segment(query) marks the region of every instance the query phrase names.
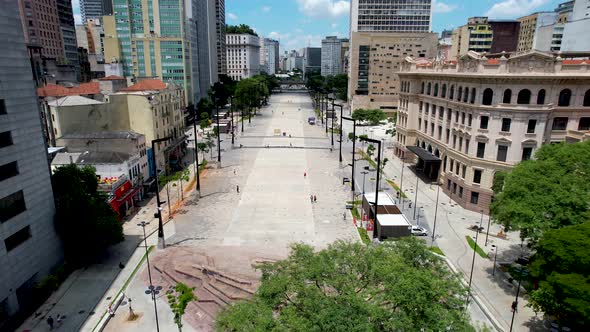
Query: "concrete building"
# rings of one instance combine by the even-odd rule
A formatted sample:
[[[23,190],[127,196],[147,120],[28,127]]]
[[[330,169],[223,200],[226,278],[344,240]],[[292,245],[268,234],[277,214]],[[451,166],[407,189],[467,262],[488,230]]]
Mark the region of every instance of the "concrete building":
[[[115,62],[123,64],[124,76],[138,78],[157,77],[166,82],[171,81],[184,88],[185,103],[193,102],[193,81],[191,69],[189,37],[187,30],[184,2],[169,1],[139,0],[113,0],[113,16],[104,16],[103,20],[105,32],[105,58],[107,62]],[[152,11],[157,11],[159,15],[153,15]]]
[[[55,210],[49,170],[46,145],[44,144],[32,73],[16,1],[5,1],[0,12],[0,30],[2,34],[0,41],[0,61],[3,65],[0,69],[0,111],[0,329],[4,330],[8,321],[20,310],[32,310],[34,286],[62,262],[63,258],[62,244],[55,230],[54,220]]]
[[[348,71],[349,63],[350,43],[349,39],[344,38],[342,39],[341,40],[341,57],[340,55],[341,61],[341,73],[347,73]]]
[[[381,109],[387,112],[394,112],[398,108],[399,82],[397,74],[405,58],[409,56],[431,58],[436,56],[438,37],[436,33],[394,33],[372,32],[354,32],[351,36],[350,63],[348,87],[349,101],[351,101],[351,109],[366,108]]]
[[[570,52],[574,51],[581,52],[586,52],[590,50],[590,38],[588,38],[587,34],[590,30],[590,0],[576,0],[573,6],[573,11],[571,15],[571,20],[569,20],[564,25],[561,44],[560,45],[562,51]]]
[[[58,59],[65,63],[65,53],[64,42],[62,38],[62,32],[59,23],[59,19],[57,5],[57,0],[39,1],[41,0],[18,0],[20,15],[25,41],[28,45],[41,47],[41,56]]]
[[[518,35],[520,26],[520,22],[513,20],[489,20],[488,22],[492,31],[493,35],[491,47],[489,51],[491,53],[512,52],[516,51],[518,44]]]
[[[94,19],[87,19],[84,24],[76,25],[76,37],[78,46],[88,50],[88,58],[90,65],[91,79],[100,78],[105,77],[104,61],[105,63],[104,54],[104,29],[100,18]]]
[[[470,51],[489,53],[492,47],[493,33],[487,17],[470,17],[465,25],[453,30],[452,39],[451,58],[456,59]]]
[[[342,73],[342,69],[343,65],[342,60],[342,39],[335,36],[328,36],[322,40],[321,57],[321,75],[325,77],[326,76],[333,76]]]
[[[293,51],[289,52],[286,58],[285,69],[286,71],[290,71],[299,70],[303,71],[303,57],[295,50],[291,50]]]
[[[77,66],[78,64],[78,48],[76,38],[75,22],[73,12],[71,0],[57,0],[57,4],[59,24],[61,31],[65,53],[65,57],[66,63]]]
[[[252,77],[260,73],[260,42],[258,36],[247,34],[226,34],[227,60],[227,70],[228,76],[235,80],[239,80]]]
[[[191,1],[190,11],[187,11],[187,20],[188,24],[187,31],[189,35],[190,45],[192,82],[193,90],[192,100],[196,103],[202,98],[207,96],[207,91],[214,83],[218,81],[218,63],[217,42],[216,23],[215,0],[208,0],[204,1],[196,0]]]
[[[86,22],[88,19],[92,19],[103,18],[101,16],[112,15],[113,11],[113,0],[79,0],[80,9],[80,13],[82,18],[82,22]]]
[[[216,43],[217,65],[217,72],[220,74],[227,74],[227,57],[226,34],[225,11],[225,0],[215,0],[215,21]]]
[[[303,51],[303,59],[304,75],[307,76],[313,73],[321,73],[321,48],[315,47],[306,47]]]
[[[518,38],[517,51],[522,52],[529,51],[534,49],[542,51],[549,51],[550,47],[550,42],[554,23],[556,23],[557,13],[553,12],[537,12],[517,19],[520,23]],[[546,27],[549,26],[549,28],[542,29],[542,27]]]
[[[275,40],[267,38],[263,38],[260,42],[260,70],[265,72],[270,75],[274,75],[278,71],[279,67],[279,42]]]
[[[521,161],[530,159],[541,145],[564,141],[573,142],[590,139],[590,61],[586,59],[565,60],[558,56],[547,53],[533,51],[509,57],[487,58],[471,51],[456,61],[446,62],[408,59],[399,75],[402,87],[399,105],[395,154],[410,162],[415,161],[419,171],[440,184],[445,193],[462,206],[473,211],[488,210],[493,193],[491,189],[495,172],[508,170]]]
[[[427,33],[431,31],[431,10],[432,0],[384,0],[380,1],[368,0],[352,0],[350,12],[350,32],[382,32]]]

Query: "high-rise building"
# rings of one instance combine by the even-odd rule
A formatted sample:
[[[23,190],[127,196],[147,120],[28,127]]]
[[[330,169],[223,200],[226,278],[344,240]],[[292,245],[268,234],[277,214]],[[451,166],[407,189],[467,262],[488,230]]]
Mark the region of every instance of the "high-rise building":
[[[80,7],[80,11],[82,22],[86,22],[88,19],[92,19],[103,18],[101,16],[112,15],[112,8],[113,0],[79,0]]]
[[[286,60],[286,65],[285,70],[288,71],[300,70],[303,71],[303,57],[295,50],[290,50],[292,51],[288,53]]]
[[[573,6],[573,11],[571,15],[571,20],[569,20],[565,23],[562,35],[562,39],[560,45],[561,46],[560,50],[565,51],[580,51],[587,52],[590,48],[590,38],[586,35],[590,29],[590,0],[576,0]]]
[[[321,48],[315,47],[306,47],[303,51],[303,59],[304,75],[307,76],[313,73],[321,73]]]
[[[431,10],[432,0],[382,0],[378,1],[372,0],[352,0],[351,4],[350,21],[350,32],[398,32],[417,33],[422,32],[426,33],[431,31]]]
[[[214,83],[218,81],[218,70],[217,41],[215,5],[215,0],[208,0],[204,1],[198,0],[191,0],[191,4],[190,11],[187,12],[188,32],[190,43],[192,75],[193,99],[195,103],[202,98],[207,96],[207,91]]]
[[[279,42],[275,40],[269,38],[261,39],[260,58],[260,70],[265,72],[270,75],[274,75],[277,71],[279,66],[279,59],[278,61],[279,53]]]
[[[90,18],[80,25],[76,25],[76,39],[79,47],[87,50],[89,64],[90,66],[90,77],[91,79],[104,77],[104,29],[100,18]]]
[[[549,51],[551,38],[553,27],[557,17],[557,13],[553,12],[538,12],[522,17],[517,19],[520,23],[518,38],[517,51],[520,52],[528,51],[534,49],[544,51]]]
[[[322,40],[321,57],[321,76],[333,76],[342,73],[342,39],[335,36],[328,36]]]
[[[509,170],[521,161],[530,159],[544,143],[585,141],[590,139],[590,75],[586,70],[588,59],[563,59],[558,55],[534,51],[502,56],[498,58],[490,58],[471,51],[458,62],[446,62],[418,59],[405,62],[399,74],[401,86],[394,153],[408,162],[416,162],[417,167],[424,176],[441,185],[441,189],[462,207],[475,211],[488,210],[493,193],[492,189],[495,172]]]
[[[122,64],[125,77],[135,77],[133,78],[157,77],[166,82],[172,81],[182,87],[187,102],[192,102],[194,95],[192,86],[193,82],[190,57],[190,48],[186,22],[185,8],[184,1],[178,0],[113,0],[114,16],[104,16],[105,42],[105,57],[107,62],[118,62]]]
[[[488,22],[488,17],[470,17],[467,23],[453,31],[452,40],[451,57],[456,59],[470,51],[481,52],[489,52],[491,49],[493,37],[493,32]]]
[[[4,1],[0,16],[0,29],[3,33],[0,42],[0,81],[5,83],[0,85],[0,264],[0,330],[6,321],[20,310],[29,308],[33,304],[34,285],[50,273],[63,259],[62,243],[56,233],[53,219],[55,212],[46,147],[43,138],[32,73],[16,1]],[[32,9],[33,3],[27,2],[29,6],[23,8]],[[46,29],[43,25],[35,29]]]
[[[350,43],[349,39],[341,39],[341,73],[348,73],[349,57]]]
[[[493,35],[491,47],[489,51],[491,53],[511,52],[516,51],[518,43],[518,36],[520,24],[517,20],[489,20],[488,22],[492,31]]]
[[[215,0],[215,18],[216,38],[217,60],[217,72],[220,74],[227,74],[227,58],[226,35],[225,10],[225,0]]]
[[[63,43],[65,51],[65,58],[67,63],[73,65],[78,65],[78,48],[76,38],[75,22],[72,7],[71,0],[57,0],[57,4],[59,24],[62,34]]]
[[[19,0],[20,16],[24,33],[25,42],[30,46],[36,46],[41,47],[41,52],[42,56],[61,60],[65,61],[65,55],[64,42],[62,38],[62,32],[59,23],[59,18],[57,4],[57,0],[39,1],[41,0]]]
[[[227,60],[227,75],[235,80],[239,80],[252,77],[260,73],[260,44],[259,37],[251,34],[226,34]]]

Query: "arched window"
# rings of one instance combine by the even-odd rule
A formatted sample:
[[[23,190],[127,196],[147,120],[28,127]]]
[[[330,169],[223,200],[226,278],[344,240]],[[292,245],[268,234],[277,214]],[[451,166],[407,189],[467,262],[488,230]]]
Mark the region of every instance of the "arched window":
[[[455,89],[454,85],[451,85],[449,96],[449,100],[450,99],[452,100],[454,97],[454,93]]]
[[[531,91],[527,89],[522,89],[524,90],[520,90],[517,97],[517,104],[530,104],[531,92]]]
[[[476,93],[476,88],[472,88],[471,92],[470,101],[471,104],[475,103]]]
[[[438,83],[435,83],[434,88],[434,97],[437,97],[438,95],[438,91],[439,87]]]
[[[458,89],[457,97],[457,101],[461,101],[460,100],[462,96],[463,87],[462,89],[461,85]]]
[[[504,92],[503,99],[503,103],[508,104],[512,101],[511,100],[512,93],[510,89],[506,89]]]
[[[426,145],[424,141],[422,141],[422,148],[425,149],[426,149]]]
[[[493,90],[490,88],[486,88],[483,93],[483,97],[482,102],[483,105],[492,105],[493,97]]]
[[[537,104],[540,105],[544,104],[545,102],[545,98],[546,92],[544,89],[540,89],[537,96]]]
[[[469,97],[469,89],[467,86],[464,90],[463,98],[463,102],[467,102]]]
[[[590,107],[590,89],[586,91],[585,96],[584,94],[583,106],[588,107]]]
[[[421,84],[421,94],[424,94],[425,90],[425,84],[423,81]]]
[[[425,94],[430,95],[431,93],[431,83],[429,82],[427,86],[427,93]]]
[[[570,105],[571,97],[572,93],[570,89],[564,89],[560,92],[558,102],[558,106],[568,106]]]
[[[446,98],[446,95],[447,85],[445,84],[442,85],[441,94],[441,98]]]

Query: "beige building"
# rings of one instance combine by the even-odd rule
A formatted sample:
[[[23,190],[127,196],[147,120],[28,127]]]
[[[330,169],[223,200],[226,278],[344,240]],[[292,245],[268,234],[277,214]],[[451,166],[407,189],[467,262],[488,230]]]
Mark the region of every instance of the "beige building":
[[[472,17],[468,19],[468,23],[454,30],[452,34],[451,49],[451,58],[456,59],[462,55],[470,51],[481,52],[489,52],[492,46],[493,33],[486,17]]]
[[[528,51],[534,49],[544,51],[548,51],[554,24],[557,18],[557,14],[554,12],[537,12],[517,19],[520,23],[519,34],[518,38],[517,51],[520,52]]]
[[[350,41],[349,64],[348,98],[351,103],[351,109],[367,108],[382,109],[387,112],[394,112],[398,106],[398,88],[399,84],[397,74],[404,59],[409,56],[430,58],[436,56],[438,37],[436,33],[405,33],[383,32],[352,32]]]
[[[416,161],[417,169],[431,179],[440,183],[444,192],[463,207],[476,211],[482,210],[487,211],[491,200],[494,175],[497,171],[508,170],[523,160],[530,159],[541,145],[556,142],[574,142],[590,139],[590,59],[565,60],[552,54],[533,51],[514,55],[510,58],[489,59],[473,51],[452,62],[436,62],[408,59],[399,75],[402,87],[401,91],[395,154],[409,162]]]
[[[172,137],[172,140],[157,144],[157,156],[158,168],[162,169],[166,163],[166,156],[179,145],[184,139],[183,127],[184,123],[183,109],[184,101],[183,88],[173,83],[165,83],[160,80],[146,79],[106,97],[106,101],[102,102],[79,96],[68,96],[49,102],[51,127],[56,137],[78,133],[89,133],[105,131],[131,131],[145,135],[145,140],[150,154],[152,140],[168,137]]]

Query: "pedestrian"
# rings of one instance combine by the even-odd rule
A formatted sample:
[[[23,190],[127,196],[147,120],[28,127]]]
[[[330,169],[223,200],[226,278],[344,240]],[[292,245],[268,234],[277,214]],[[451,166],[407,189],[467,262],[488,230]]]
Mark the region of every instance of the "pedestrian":
[[[517,312],[518,301],[517,303],[517,301],[513,301],[511,306],[512,310],[512,312]]]
[[[61,314],[57,314],[56,321],[56,327],[60,327],[62,323],[62,321],[64,317],[64,316],[59,315]]]
[[[238,184],[236,187],[237,193],[240,193],[240,189]]]
[[[346,212],[344,212],[343,215],[343,220],[346,220]]]
[[[114,310],[113,310],[111,305],[109,305],[108,310],[109,315],[112,317],[114,317],[115,313]]]
[[[314,203],[318,202],[317,201],[317,196],[315,195],[314,194],[313,199]]]
[[[409,205],[410,210],[412,207],[412,203],[410,200]]]
[[[236,169],[233,170],[234,175],[236,175]]]
[[[48,325],[50,330],[53,330],[54,324],[54,320],[52,316],[48,316],[48,319],[47,317],[46,321]]]
[[[304,173],[304,178],[306,178],[306,174],[307,175],[305,171]]]
[[[292,147],[292,143],[290,143],[290,147]]]
[[[315,201],[313,199],[313,195],[310,194],[310,202],[312,203]]]

